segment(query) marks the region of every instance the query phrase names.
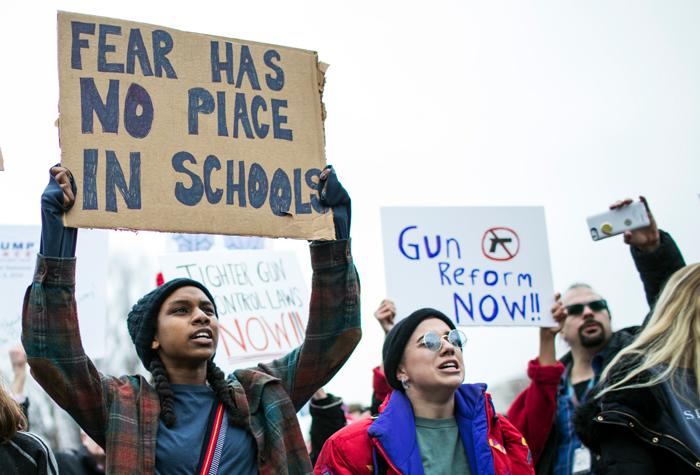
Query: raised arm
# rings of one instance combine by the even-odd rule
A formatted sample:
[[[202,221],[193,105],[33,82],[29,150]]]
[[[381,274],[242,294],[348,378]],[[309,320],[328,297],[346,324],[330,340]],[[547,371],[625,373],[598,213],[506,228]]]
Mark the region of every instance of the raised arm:
[[[28,418],[28,414],[29,400],[25,392],[27,357],[25,352],[21,344],[17,344],[9,350],[9,354],[13,375],[13,380],[10,387],[12,397],[20,406],[24,415],[27,420],[28,427],[30,426],[30,422]]]
[[[100,375],[84,352],[80,338],[75,299],[75,246],[77,238],[77,229],[63,227],[62,214],[73,205],[74,195],[70,173],[65,168],[55,167],[51,169],[51,177],[42,198],[42,240],[33,281],[24,297],[22,341],[33,376],[50,396],[73,417],[93,439],[103,446],[106,414]]]
[[[350,222],[350,198],[338,180],[332,168],[326,168],[321,175],[322,184],[321,201],[324,205],[332,206],[337,241],[315,241],[310,244],[310,250],[313,273],[309,316],[304,343],[284,357],[259,367],[265,371],[282,380],[296,409],[300,409],[313,394],[333,377],[349,357],[361,338],[360,315],[360,288],[359,279],[352,259],[349,236]]]
[[[534,462],[537,463],[549,437],[556,410],[557,389],[565,366],[555,358],[555,338],[561,326],[551,328],[539,328],[539,356],[528,363],[527,373],[530,380],[528,387],[519,394],[510,406],[507,415],[510,422],[520,431],[527,441],[533,456]],[[551,311],[553,317],[558,323],[562,322],[566,315],[561,299],[561,295],[557,292]]]
[[[388,394],[392,392],[392,388],[389,385],[384,374],[383,362],[378,367],[373,368],[373,391],[371,401],[370,411],[372,415],[377,415],[381,406]],[[389,299],[383,299],[374,314],[375,318],[380,325],[385,335],[392,329],[395,324],[396,310],[395,303]]]
[[[669,277],[677,270],[685,266],[685,262],[679,249],[670,235],[666,232],[659,230],[655,219],[645,198],[640,196],[640,201],[645,204],[650,224],[642,228],[624,233],[624,242],[630,246],[630,251],[644,287],[647,301],[650,307],[653,306],[663,286]],[[621,208],[632,203],[631,199],[618,201],[610,206],[611,210]]]

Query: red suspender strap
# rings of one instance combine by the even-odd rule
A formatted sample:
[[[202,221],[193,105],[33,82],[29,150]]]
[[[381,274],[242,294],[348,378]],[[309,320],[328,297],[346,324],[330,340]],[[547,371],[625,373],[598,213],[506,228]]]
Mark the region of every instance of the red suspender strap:
[[[220,432],[224,413],[224,405],[220,402],[217,408],[212,429],[203,462],[200,471],[200,475],[207,475],[211,467],[212,461]]]

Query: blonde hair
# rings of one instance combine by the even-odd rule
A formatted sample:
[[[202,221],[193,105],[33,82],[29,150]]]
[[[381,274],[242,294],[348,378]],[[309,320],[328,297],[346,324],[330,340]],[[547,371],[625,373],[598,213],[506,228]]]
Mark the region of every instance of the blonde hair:
[[[606,380],[621,367],[623,362],[631,362],[617,381],[613,381],[595,396],[600,397],[608,392],[626,389],[640,388],[653,386],[670,379],[679,368],[687,368],[693,371],[696,376],[700,376],[700,264],[693,264],[678,270],[671,276],[660,295],[648,324],[640,333],[634,342],[619,352],[602,372],[601,381]],[[650,378],[640,381],[641,373],[656,368]],[[700,378],[696,378],[696,391],[700,395]]]
[[[12,438],[18,430],[27,430],[27,421],[20,407],[12,398],[8,392],[4,389],[0,382],[0,443],[3,443]]]

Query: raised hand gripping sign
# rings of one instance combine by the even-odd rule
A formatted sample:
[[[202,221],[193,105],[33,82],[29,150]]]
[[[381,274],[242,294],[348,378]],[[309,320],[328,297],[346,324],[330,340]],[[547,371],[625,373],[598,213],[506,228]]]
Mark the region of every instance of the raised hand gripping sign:
[[[175,29],[106,18],[58,12],[61,163],[73,172],[78,192],[76,204],[66,216],[66,224],[77,227],[122,228],[180,232],[276,236],[310,239],[332,239],[334,235],[331,213],[317,199],[318,175],[325,165],[322,92],[325,68],[311,51],[179,31]]]
[[[544,211],[542,207],[388,207],[381,210],[387,295],[396,302],[399,318],[420,307],[432,307],[442,311],[460,325],[507,326],[555,326],[549,311],[553,290]]]

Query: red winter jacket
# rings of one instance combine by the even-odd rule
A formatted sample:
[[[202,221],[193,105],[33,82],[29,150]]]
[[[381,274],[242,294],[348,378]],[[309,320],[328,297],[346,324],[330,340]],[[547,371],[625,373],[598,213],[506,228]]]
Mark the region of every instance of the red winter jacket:
[[[388,383],[381,367],[382,366],[378,366],[373,369],[373,384],[374,396],[381,404],[392,391],[391,387]]]
[[[557,405],[557,390],[563,373],[565,369],[564,365],[559,361],[553,365],[541,366],[537,357],[528,363],[527,374],[531,381],[528,387],[520,393],[510,406],[507,415],[509,420],[523,435],[526,439],[532,452],[535,464],[537,464],[548,439],[555,418]]]
[[[376,418],[356,422],[335,433],[325,444],[315,466],[314,473],[318,475],[350,475],[361,474],[420,475],[424,473],[416,436],[412,407],[407,397],[401,391],[394,391],[386,402],[380,415]],[[471,474],[478,475],[506,474],[511,475],[535,475],[529,448],[523,437],[507,419],[496,415],[489,394],[485,392],[485,384],[464,384],[455,392],[455,417],[470,467]]]

